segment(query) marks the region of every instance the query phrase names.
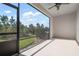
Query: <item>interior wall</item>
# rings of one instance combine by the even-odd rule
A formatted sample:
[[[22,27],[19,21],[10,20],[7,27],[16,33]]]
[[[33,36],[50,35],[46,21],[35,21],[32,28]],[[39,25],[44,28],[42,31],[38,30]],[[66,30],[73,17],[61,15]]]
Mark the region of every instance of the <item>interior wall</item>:
[[[54,29],[53,27],[54,31],[54,33],[53,31],[54,35],[53,37],[57,38],[61,38],[72,39],[76,39],[76,13],[70,13],[72,14],[67,14],[55,17],[53,20],[53,25]]]

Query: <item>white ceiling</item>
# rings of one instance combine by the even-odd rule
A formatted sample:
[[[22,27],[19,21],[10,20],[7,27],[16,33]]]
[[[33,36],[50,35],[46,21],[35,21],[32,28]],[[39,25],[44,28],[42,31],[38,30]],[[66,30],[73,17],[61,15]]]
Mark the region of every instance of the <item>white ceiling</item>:
[[[50,7],[54,5],[54,3],[40,3],[40,5],[44,8],[51,14],[54,16],[57,16],[70,13],[75,12],[79,7],[78,8],[79,4],[77,3],[73,3],[62,5],[61,6],[59,10],[55,9],[57,8],[55,7],[51,9],[47,9]]]

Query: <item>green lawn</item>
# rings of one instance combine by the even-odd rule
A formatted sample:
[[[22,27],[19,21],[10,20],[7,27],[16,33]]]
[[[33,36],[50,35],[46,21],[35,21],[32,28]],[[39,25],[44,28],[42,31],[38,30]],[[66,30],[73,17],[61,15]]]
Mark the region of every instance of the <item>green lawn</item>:
[[[35,42],[35,36],[31,37],[26,37],[20,38],[20,39],[19,43],[21,44],[19,44],[20,48],[21,49],[26,47],[30,45]],[[6,42],[8,40],[1,40],[0,38],[0,42]]]
[[[19,45],[21,49],[26,47],[32,44],[32,42],[33,44],[35,40],[34,39],[36,38],[27,38],[29,39],[25,38],[20,40],[20,44]]]

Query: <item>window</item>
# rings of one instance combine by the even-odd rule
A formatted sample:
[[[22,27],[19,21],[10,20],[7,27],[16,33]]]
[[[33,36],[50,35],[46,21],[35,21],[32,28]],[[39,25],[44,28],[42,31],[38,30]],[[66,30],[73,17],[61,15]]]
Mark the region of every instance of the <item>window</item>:
[[[20,49],[27,48],[30,46],[31,46],[31,47],[40,43],[46,40],[47,39],[49,39],[49,17],[48,17],[39,11],[35,8],[28,4],[23,3],[21,4],[20,5]]]

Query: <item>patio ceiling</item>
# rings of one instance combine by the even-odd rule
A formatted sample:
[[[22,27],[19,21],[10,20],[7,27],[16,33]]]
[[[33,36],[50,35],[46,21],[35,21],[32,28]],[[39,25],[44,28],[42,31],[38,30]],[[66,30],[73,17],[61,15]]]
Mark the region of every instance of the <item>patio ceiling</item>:
[[[54,5],[54,3],[37,3],[37,4],[32,4],[44,12],[45,12],[45,9],[47,12],[46,13],[50,14],[50,15],[52,15],[52,16],[59,16],[60,15],[71,13],[75,12],[78,9],[79,4],[78,3],[70,3],[71,4],[61,5],[60,10],[57,10],[56,7],[53,7],[54,8],[48,9],[50,7]],[[36,5],[39,5],[39,6]],[[41,6],[39,7],[39,6]]]

